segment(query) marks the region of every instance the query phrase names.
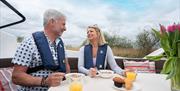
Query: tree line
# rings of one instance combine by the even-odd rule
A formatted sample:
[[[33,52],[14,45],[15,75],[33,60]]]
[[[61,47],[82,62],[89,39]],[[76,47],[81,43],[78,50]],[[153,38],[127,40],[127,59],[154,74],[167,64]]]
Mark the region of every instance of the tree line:
[[[148,54],[157,49],[158,47],[159,49],[159,40],[153,31],[143,30],[143,31],[139,33],[136,37],[136,40],[134,41],[129,40],[127,37],[122,37],[115,35],[110,36],[108,33],[104,33],[106,41],[107,41],[109,46],[111,46],[111,48],[115,48],[118,49],[116,48],[125,49],[132,49],[137,50],[137,54],[136,52],[137,55],[133,57],[143,57]],[[127,55],[127,57],[132,57],[128,55]],[[133,50],[129,50],[127,51],[131,51]]]

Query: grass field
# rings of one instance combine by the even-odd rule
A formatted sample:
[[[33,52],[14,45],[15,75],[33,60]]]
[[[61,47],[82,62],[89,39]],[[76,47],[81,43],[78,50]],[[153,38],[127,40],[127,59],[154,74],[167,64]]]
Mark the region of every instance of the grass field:
[[[122,48],[112,47],[112,50],[115,56],[127,57],[134,58],[141,58],[145,56],[146,55],[142,50],[131,48]],[[79,47],[74,48],[76,47],[67,47],[66,49],[75,51],[79,51]]]

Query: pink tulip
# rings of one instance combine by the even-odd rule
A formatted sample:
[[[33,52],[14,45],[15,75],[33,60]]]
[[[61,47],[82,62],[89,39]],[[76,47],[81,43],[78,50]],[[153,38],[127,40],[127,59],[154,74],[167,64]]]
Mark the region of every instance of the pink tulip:
[[[168,26],[167,30],[168,32],[172,32],[173,31],[173,27],[172,26]]]
[[[166,28],[162,25],[160,23],[160,33],[163,34],[161,33],[166,32]]]
[[[176,24],[174,24],[169,26],[168,25],[167,31],[170,32],[174,32],[176,29]]]

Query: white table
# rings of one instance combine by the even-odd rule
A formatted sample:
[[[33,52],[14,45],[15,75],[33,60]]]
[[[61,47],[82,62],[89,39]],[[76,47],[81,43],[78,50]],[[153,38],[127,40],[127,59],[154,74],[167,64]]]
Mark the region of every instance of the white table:
[[[139,90],[142,91],[171,91],[170,88],[170,81],[168,80],[166,80],[166,75],[158,74],[141,73],[140,72],[137,76],[137,78],[135,82],[141,89]],[[104,79],[99,77],[93,78],[89,78],[91,77],[86,76],[83,86],[83,91],[118,91],[117,89],[113,88],[113,83],[112,78],[108,79]],[[69,84],[66,83],[68,82],[63,82],[60,86],[54,87],[50,87],[48,91],[69,91]]]
[[[145,74],[140,73],[142,74],[138,74],[136,81],[136,83],[137,83],[141,86],[142,90],[140,91],[171,91],[170,86],[170,80],[166,80],[167,75],[159,74],[151,74],[145,73],[147,74],[143,73]]]

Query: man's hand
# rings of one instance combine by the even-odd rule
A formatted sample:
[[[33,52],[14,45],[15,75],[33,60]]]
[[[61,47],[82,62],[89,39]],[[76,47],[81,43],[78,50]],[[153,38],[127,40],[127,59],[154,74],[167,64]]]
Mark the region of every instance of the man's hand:
[[[45,81],[48,86],[53,86],[51,87],[58,86],[60,85],[62,80],[63,80],[65,74],[60,72],[55,72],[57,73],[53,73],[47,77]]]

